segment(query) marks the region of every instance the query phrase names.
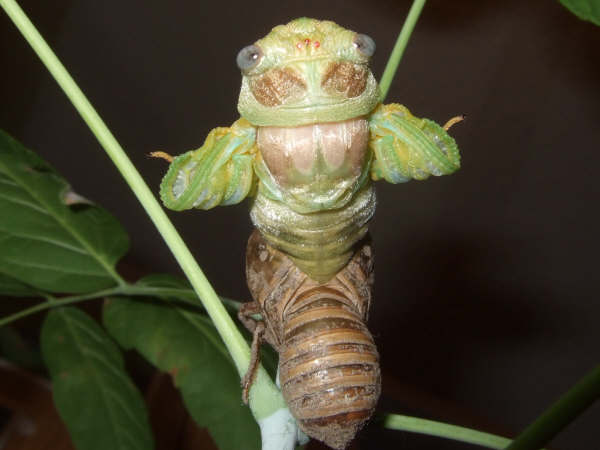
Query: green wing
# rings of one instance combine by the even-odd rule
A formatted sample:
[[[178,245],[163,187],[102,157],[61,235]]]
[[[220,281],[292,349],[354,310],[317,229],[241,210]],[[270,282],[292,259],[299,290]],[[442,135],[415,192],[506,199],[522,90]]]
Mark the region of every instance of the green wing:
[[[398,104],[378,105],[369,119],[370,135],[369,145],[374,155],[374,159],[371,169],[371,176],[373,180],[384,179],[391,183],[399,183],[408,181],[412,179],[423,180],[432,175],[438,176],[452,173],[460,167],[460,156],[456,143],[443,127],[430,120],[416,118],[403,106]]]
[[[211,131],[202,147],[178,156],[173,160],[160,186],[160,195],[165,207],[178,211],[192,208],[209,209],[219,205],[232,205],[240,202],[255,189],[257,180],[253,170],[253,161],[257,151],[255,142],[256,130],[246,119],[240,119],[228,128],[216,128]]]

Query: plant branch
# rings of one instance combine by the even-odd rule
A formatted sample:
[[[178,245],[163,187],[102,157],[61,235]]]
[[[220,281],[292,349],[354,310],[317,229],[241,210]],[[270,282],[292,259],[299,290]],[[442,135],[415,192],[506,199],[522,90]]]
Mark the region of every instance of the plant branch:
[[[57,298],[49,295],[45,295],[46,301],[4,317],[0,319],[0,328],[12,322],[30,315],[52,308],[80,302],[101,297],[119,294],[123,294],[121,287],[117,287],[108,289],[88,294]]]
[[[381,102],[383,103],[386,97],[403,55],[405,49],[423,8],[426,0],[414,0],[403,26],[399,34],[396,42],[388,61],[380,82],[379,84],[381,93]]]
[[[158,287],[136,284],[127,284],[122,287],[123,295],[143,295],[159,297],[172,297],[187,303],[198,305],[198,297],[196,293],[193,289],[165,287]],[[239,310],[242,303],[236,300],[221,296],[219,296],[221,303],[235,311]]]
[[[198,298],[195,292],[191,289],[144,286],[133,284],[126,284],[117,287],[82,295],[69,296],[58,298],[46,293],[40,293],[40,296],[44,297],[47,301],[35,305],[8,316],[0,318],[0,327],[30,315],[52,308],[104,297],[121,295],[136,296],[151,296],[159,299],[172,298],[196,306],[202,306],[197,302]],[[220,296],[220,301],[228,307],[234,310],[239,310],[241,303],[237,301]]]
[[[250,351],[247,344],[187,247],[158,202],[142,178],[110,131],[61,63],[14,0],[0,0],[0,4],[23,35],[68,97],[114,163],[144,208],[170,249],[198,295],[232,356],[240,376],[244,375],[250,360]],[[250,405],[255,417],[259,420],[271,415],[282,408],[286,408],[283,397],[262,367],[258,372],[253,386]]]
[[[510,444],[511,440],[500,436],[478,431],[472,429],[444,423],[420,418],[394,414],[390,414],[385,417],[383,424],[385,428],[429,435],[482,446],[487,448],[499,450],[503,449]]]
[[[600,364],[589,372],[524,430],[505,450],[536,450],[547,443],[557,434],[600,397]]]
[[[537,450],[546,444],[580,414],[597,400],[600,396],[600,365],[597,365],[552,405],[529,426],[513,441],[506,438],[470,429],[429,420],[406,416],[390,414],[385,417],[383,425],[387,428],[424,434],[456,440],[479,445],[494,449],[517,450]]]

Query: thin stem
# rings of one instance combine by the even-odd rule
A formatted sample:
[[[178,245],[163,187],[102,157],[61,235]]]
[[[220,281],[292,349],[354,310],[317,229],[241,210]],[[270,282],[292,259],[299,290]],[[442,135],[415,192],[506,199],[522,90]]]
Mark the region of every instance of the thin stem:
[[[171,298],[185,302],[196,306],[200,306],[197,301],[198,297],[192,289],[155,287],[130,284],[117,287],[83,295],[70,296],[58,298],[46,293],[39,295],[44,297],[46,301],[25,309],[6,317],[0,318],[0,327],[33,314],[56,307],[104,297],[120,295],[135,296],[152,296],[160,299],[165,298]],[[220,297],[221,302],[227,306],[235,310],[239,310],[241,303],[231,299]]]
[[[427,0],[414,0],[403,26],[399,34],[396,42],[388,61],[379,85],[381,93],[381,102],[384,102],[406,47],[409,39],[417,22],[426,1]]]
[[[50,296],[46,296],[47,301],[22,310],[18,312],[0,319],[0,328],[10,323],[30,315],[52,308],[80,302],[88,300],[122,293],[122,287],[117,287],[88,294],[58,298]]]
[[[172,297],[188,303],[198,305],[198,297],[196,293],[193,289],[180,288],[156,287],[137,284],[128,284],[123,287],[123,294],[128,295],[144,295],[160,297]],[[226,306],[236,311],[240,309],[242,303],[236,300],[221,296],[219,296],[220,301]]]
[[[547,443],[557,434],[600,397],[600,364],[589,372],[543,413],[516,438],[505,450],[536,450]]]
[[[18,28],[68,97],[114,163],[146,211],[170,249],[198,295],[232,356],[240,376],[244,375],[250,360],[250,351],[247,344],[187,247],[148,187],[115,138],[61,63],[14,0],[0,0],[0,4]],[[268,416],[285,406],[285,401],[263,368],[257,374],[250,405],[254,415],[258,419]]]
[[[390,414],[385,417],[383,424],[386,428],[423,434],[450,439],[482,446],[487,448],[501,450],[510,444],[511,440],[507,438],[462,427],[420,418],[394,414]]]

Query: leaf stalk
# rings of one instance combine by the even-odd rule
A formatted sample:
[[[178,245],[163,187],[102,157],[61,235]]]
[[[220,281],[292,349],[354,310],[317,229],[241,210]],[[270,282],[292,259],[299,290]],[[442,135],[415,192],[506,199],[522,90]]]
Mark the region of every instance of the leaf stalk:
[[[426,0],[414,0],[400,32],[394,47],[387,63],[379,85],[381,94],[381,102],[384,102],[406,47],[423,8],[425,4]]]
[[[536,450],[546,444],[600,397],[600,364],[598,364],[544,412],[531,424],[508,446],[505,450]]]
[[[394,414],[387,414],[384,419],[383,426],[390,429],[411,432],[444,438],[481,446],[492,449],[501,450],[511,443],[511,439],[463,427],[421,418]]]

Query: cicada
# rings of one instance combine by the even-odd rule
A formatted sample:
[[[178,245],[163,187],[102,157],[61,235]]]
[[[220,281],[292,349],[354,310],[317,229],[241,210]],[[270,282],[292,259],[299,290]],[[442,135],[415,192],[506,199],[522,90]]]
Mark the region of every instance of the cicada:
[[[336,449],[344,449],[374,411],[381,389],[379,358],[375,343],[366,325],[372,295],[373,257],[367,230],[377,204],[373,182],[383,179],[394,184],[452,173],[460,167],[457,145],[445,128],[432,121],[415,117],[400,104],[381,104],[379,87],[368,65],[376,46],[370,37],[343,28],[330,21],[301,18],[274,28],[268,35],[240,51],[236,61],[243,75],[238,107],[241,118],[227,128],[212,129],[202,147],[174,158],[161,185],[161,199],[168,208],[179,210],[237,204],[247,197],[252,197],[250,216],[256,229],[249,241],[246,254],[247,280],[253,299],[240,310],[240,318],[253,334],[253,356],[264,339],[279,352],[279,374],[283,394],[302,431]],[[245,401],[256,364],[252,364],[243,382]]]

